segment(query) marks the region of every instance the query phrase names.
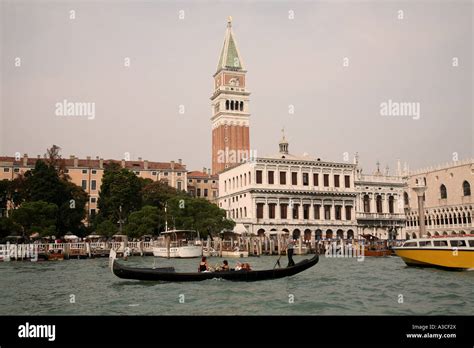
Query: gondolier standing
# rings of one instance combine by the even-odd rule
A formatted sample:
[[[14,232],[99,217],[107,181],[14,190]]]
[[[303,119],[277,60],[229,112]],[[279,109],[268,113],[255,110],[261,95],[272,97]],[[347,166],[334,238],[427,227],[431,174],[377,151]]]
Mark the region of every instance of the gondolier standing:
[[[287,247],[288,265],[287,267],[290,267],[295,265],[295,264],[292,258],[294,251],[294,241],[291,235],[288,241]]]

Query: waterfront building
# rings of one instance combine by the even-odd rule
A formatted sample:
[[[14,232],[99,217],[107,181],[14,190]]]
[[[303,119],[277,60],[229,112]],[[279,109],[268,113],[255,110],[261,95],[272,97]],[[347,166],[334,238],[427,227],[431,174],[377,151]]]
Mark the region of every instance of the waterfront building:
[[[203,198],[207,199],[211,202],[216,202],[218,195],[218,175],[211,175],[211,169],[205,168],[204,167],[202,171],[191,171],[187,173],[187,190],[190,195],[194,197]]]
[[[249,110],[249,99],[250,93],[246,88],[246,70],[235,39],[232,29],[232,22],[229,16],[223,45],[220,56],[216,72],[213,76],[214,80],[214,91],[211,97],[212,105],[212,174],[216,174],[250,157],[249,119],[250,115]]]
[[[404,194],[404,205],[407,217],[405,238],[413,238],[420,237],[419,215],[417,199],[416,187],[424,187],[424,218],[427,236],[454,235],[474,234],[473,213],[474,202],[471,188],[474,181],[474,159],[462,160],[435,167],[422,169],[409,173],[407,180],[407,188]]]
[[[377,170],[371,175],[363,174],[362,169],[358,165],[358,157],[356,154],[356,163],[355,186],[357,194],[356,207],[356,215],[359,235],[371,235],[381,239],[402,239],[406,220],[403,203],[403,196],[406,186],[406,179],[403,177],[399,167],[396,175],[390,175],[388,167],[383,173],[380,169],[380,164],[377,162]]]
[[[355,164],[323,161],[309,156],[297,156],[289,153],[289,145],[284,136],[279,144],[279,151],[276,155],[256,158],[223,171],[219,176],[219,191],[218,206],[227,211],[227,217],[244,226],[248,233],[262,235],[287,233],[296,238],[302,236],[306,242],[327,238],[357,238],[357,224],[355,210],[357,195],[354,179]]]
[[[134,172],[138,177],[150,179],[154,181],[162,181],[179,190],[187,191],[187,172],[186,167],[181,160],[166,162],[153,162],[140,158],[136,161],[116,160],[107,160],[97,157],[92,160],[90,156],[85,159],[80,159],[71,155],[69,159],[64,159],[65,172],[69,175],[73,183],[83,188],[89,194],[89,202],[87,206],[89,216],[94,216],[98,210],[97,205],[104,168],[111,163],[115,163]],[[34,167],[36,163],[41,157],[32,158],[25,154],[21,158],[9,157],[0,157],[0,180],[6,179],[11,180],[15,179],[18,175],[23,175]]]

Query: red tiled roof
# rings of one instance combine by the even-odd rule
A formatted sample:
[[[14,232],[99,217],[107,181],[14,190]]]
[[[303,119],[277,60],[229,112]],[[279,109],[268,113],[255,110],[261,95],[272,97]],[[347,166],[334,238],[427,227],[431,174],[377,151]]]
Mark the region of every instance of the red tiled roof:
[[[210,175],[204,172],[200,171],[189,171],[187,177],[188,175],[188,179],[197,178],[203,178],[218,179],[218,175]]]
[[[100,168],[100,159],[78,159],[78,167],[95,168]],[[154,162],[148,161],[148,169],[153,170],[171,170],[172,162]],[[125,167],[131,169],[144,170],[145,161],[125,161]],[[16,157],[0,156],[0,162],[6,162],[11,163],[14,165],[23,166],[23,157],[18,160],[14,159]],[[109,159],[107,160],[103,160],[103,166],[113,163],[121,165],[122,161],[118,160]],[[63,159],[66,167],[74,167],[74,159],[70,158],[65,158],[67,159]],[[181,171],[186,171],[185,167],[181,164],[174,162],[174,170]],[[39,158],[27,158],[27,166],[34,166]]]

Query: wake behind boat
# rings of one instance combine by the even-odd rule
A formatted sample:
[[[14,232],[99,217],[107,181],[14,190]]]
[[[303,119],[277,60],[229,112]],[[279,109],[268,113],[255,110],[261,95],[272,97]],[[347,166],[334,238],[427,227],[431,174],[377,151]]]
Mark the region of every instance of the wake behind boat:
[[[111,259],[110,264],[112,272],[118,277],[124,279],[178,282],[201,281],[209,279],[224,279],[232,281],[256,281],[283,278],[297,274],[315,265],[319,260],[318,254],[311,258],[303,260],[289,267],[283,268],[278,268],[263,270],[241,270],[237,271],[233,270],[227,271],[203,272],[199,273],[195,272],[175,272],[174,267],[158,268],[139,268],[124,266],[117,262],[115,256],[115,252],[111,250]]]

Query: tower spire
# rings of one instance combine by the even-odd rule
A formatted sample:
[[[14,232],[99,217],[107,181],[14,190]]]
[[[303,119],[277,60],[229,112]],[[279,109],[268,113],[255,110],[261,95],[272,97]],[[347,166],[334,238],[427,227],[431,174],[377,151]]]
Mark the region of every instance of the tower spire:
[[[245,70],[244,66],[232,29],[232,18],[230,15],[227,20],[227,27],[224,39],[224,43],[222,49],[219,60],[217,71],[218,72],[222,69],[230,69],[240,71]]]

